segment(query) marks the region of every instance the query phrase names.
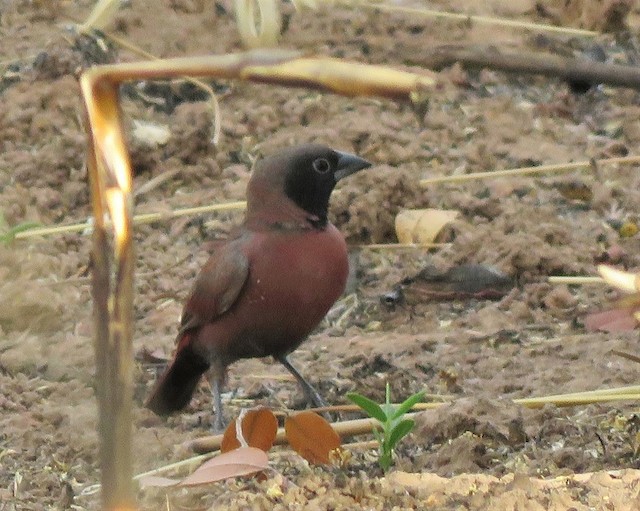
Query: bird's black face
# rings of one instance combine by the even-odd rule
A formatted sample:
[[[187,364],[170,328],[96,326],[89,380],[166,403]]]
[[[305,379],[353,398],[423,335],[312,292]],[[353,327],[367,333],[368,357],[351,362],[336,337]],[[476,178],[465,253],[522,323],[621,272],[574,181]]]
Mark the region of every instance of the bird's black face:
[[[318,219],[316,223],[318,227],[326,226],[330,194],[339,180],[358,171],[371,166],[370,162],[352,154],[342,152],[320,145],[306,145],[295,148],[289,160],[285,180],[285,194],[300,207]]]

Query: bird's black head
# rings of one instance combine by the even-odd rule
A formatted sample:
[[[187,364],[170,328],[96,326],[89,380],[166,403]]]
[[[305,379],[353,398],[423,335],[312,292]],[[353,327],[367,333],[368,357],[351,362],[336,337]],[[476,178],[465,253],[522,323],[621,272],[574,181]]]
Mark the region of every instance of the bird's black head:
[[[248,202],[247,219],[253,219],[263,223],[287,225],[302,220],[320,228],[327,224],[328,206],[330,195],[339,180],[360,170],[372,166],[369,162],[357,156],[332,149],[323,145],[307,144],[286,149],[256,162],[247,190],[247,198]]]
[[[285,195],[299,207],[309,214],[313,223],[319,227],[326,226],[330,194],[339,180],[358,171],[371,166],[370,162],[355,155],[335,150],[325,146],[316,144],[308,144],[287,149],[269,157],[259,163],[254,172],[261,175],[283,191]]]

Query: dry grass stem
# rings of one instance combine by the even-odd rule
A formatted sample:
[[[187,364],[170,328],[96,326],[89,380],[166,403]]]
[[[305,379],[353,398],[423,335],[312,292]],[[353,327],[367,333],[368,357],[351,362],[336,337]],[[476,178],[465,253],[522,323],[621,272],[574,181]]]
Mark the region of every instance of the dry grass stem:
[[[81,33],[87,33],[94,29],[103,30],[111,21],[120,7],[121,0],[99,0],[85,21],[81,24],[77,26],[77,30]]]
[[[445,176],[423,179],[418,182],[422,186],[427,186],[435,184],[460,182],[478,179],[487,179],[520,176],[532,174],[557,173],[576,171],[592,170],[594,165],[636,164],[640,163],[640,155],[620,157],[596,160],[536,166],[476,173],[452,176]]]
[[[541,408],[548,404],[552,404],[558,407],[568,407],[601,403],[605,403],[615,401],[640,401],[640,391],[633,393],[620,393],[593,395],[571,395],[561,396],[563,395],[532,398],[517,399],[513,402],[529,408]]]
[[[420,16],[464,22],[471,24],[475,23],[487,25],[491,25],[543,32],[550,32],[576,36],[580,36],[593,37],[598,35],[598,32],[589,30],[534,23],[496,17],[464,14],[420,8],[406,7],[381,3],[376,3],[365,0],[339,0],[341,4],[361,7],[369,9],[378,10],[388,12],[399,12],[408,14],[412,16]]]
[[[548,282],[552,284],[580,285],[599,285],[606,284],[606,282],[603,278],[599,277],[591,276],[548,276]]]
[[[385,243],[383,244],[363,244],[353,245],[354,248],[369,249],[375,250],[378,249],[388,250],[405,249],[423,249],[442,248],[450,245],[450,243]]]
[[[167,212],[157,213],[140,214],[133,217],[133,221],[134,225],[150,223],[167,220],[184,216],[198,215],[213,212],[227,211],[243,209],[247,206],[245,200],[227,203],[179,209]],[[44,236],[52,234],[63,234],[86,231],[87,235],[93,228],[93,222],[86,222],[68,225],[36,228],[16,233],[15,239],[23,239],[38,236]],[[108,221],[105,224],[110,225]]]

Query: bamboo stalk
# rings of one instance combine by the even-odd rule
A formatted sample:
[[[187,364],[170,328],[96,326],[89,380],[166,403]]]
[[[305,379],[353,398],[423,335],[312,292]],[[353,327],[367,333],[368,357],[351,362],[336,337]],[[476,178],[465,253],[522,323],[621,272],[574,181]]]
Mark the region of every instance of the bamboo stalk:
[[[133,379],[132,321],[133,303],[133,278],[134,258],[131,234],[131,223],[133,204],[128,157],[121,132],[112,133],[113,125],[118,123],[120,112],[117,106],[117,93],[108,87],[92,86],[81,79],[81,85],[84,95],[92,94],[95,104],[85,104],[89,124],[88,170],[95,223],[93,231],[92,262],[92,286],[94,326],[94,345],[97,373],[96,389],[99,416],[98,429],[100,440],[99,459],[101,471],[101,491],[102,508],[109,511],[134,509],[135,503],[132,481],[133,470],[131,450]],[[98,141],[108,139],[113,160],[107,163],[103,158],[104,152]],[[113,249],[111,249],[107,232],[109,227],[113,234]],[[107,211],[112,220],[108,227],[105,219]]]

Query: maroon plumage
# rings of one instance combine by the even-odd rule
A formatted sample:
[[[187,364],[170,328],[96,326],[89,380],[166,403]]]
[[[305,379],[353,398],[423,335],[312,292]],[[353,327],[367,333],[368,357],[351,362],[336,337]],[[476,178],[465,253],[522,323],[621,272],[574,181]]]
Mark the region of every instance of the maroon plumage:
[[[287,356],[311,333],[344,290],[348,272],[346,244],[341,234],[327,219],[329,197],[336,183],[342,178],[371,165],[364,159],[320,145],[303,145],[283,151],[257,163],[247,187],[247,210],[245,221],[231,238],[219,246],[200,272],[184,308],[174,359],[157,383],[147,403],[150,409],[161,415],[172,413],[187,405],[202,374],[210,369],[216,411],[215,430],[223,427],[220,392],[227,366],[239,359],[272,356],[284,364],[300,383],[308,400],[320,405],[322,400],[313,388],[288,361]]]

